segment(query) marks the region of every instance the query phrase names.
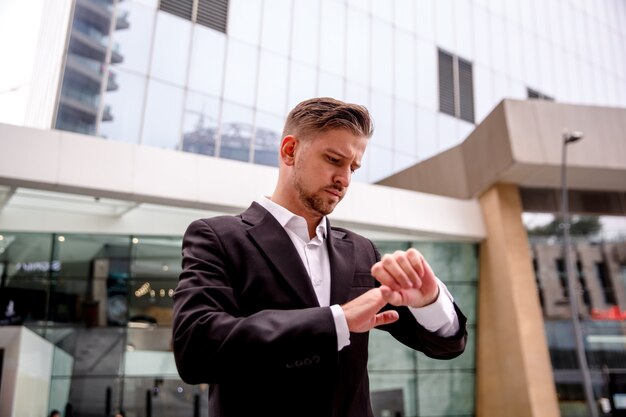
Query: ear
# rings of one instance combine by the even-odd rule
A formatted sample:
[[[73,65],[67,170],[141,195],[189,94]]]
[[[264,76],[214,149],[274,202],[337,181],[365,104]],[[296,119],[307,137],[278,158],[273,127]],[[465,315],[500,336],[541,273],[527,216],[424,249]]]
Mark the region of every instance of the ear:
[[[288,166],[294,165],[295,161],[295,156],[297,145],[298,147],[299,142],[293,135],[288,135],[283,138],[281,142],[280,153],[280,157],[284,164]]]

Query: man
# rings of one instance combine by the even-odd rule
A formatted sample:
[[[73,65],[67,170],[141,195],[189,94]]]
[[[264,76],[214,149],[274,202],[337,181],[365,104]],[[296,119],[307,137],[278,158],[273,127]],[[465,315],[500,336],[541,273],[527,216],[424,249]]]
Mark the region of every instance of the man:
[[[380,326],[401,342],[432,357],[446,359],[455,357],[463,351],[466,339],[465,318],[452,302],[452,298],[418,251],[412,249],[381,257],[370,241],[348,230],[332,227],[326,217],[345,195],[353,173],[359,166],[373,127],[370,116],[364,107],[326,98],[316,98],[299,103],[288,116],[279,150],[279,177],[273,194],[254,203],[240,215],[197,220],[189,226],[183,241],[183,270],[174,297],[173,347],[180,376],[188,383],[209,383],[209,416],[214,417],[276,416],[305,417],[372,417],[367,370],[368,330]]]

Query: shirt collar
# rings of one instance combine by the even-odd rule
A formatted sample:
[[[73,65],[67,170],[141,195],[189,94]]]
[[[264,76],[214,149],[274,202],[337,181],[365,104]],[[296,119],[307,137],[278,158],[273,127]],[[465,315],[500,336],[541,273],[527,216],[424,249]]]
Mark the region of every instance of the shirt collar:
[[[309,238],[307,224],[304,218],[293,213],[284,207],[271,200],[268,197],[264,196],[256,202],[263,207],[273,215],[283,228],[289,229],[298,235],[304,242],[308,242],[312,239]],[[326,216],[323,216],[316,228],[316,235],[319,240],[323,242],[327,234],[327,227]]]

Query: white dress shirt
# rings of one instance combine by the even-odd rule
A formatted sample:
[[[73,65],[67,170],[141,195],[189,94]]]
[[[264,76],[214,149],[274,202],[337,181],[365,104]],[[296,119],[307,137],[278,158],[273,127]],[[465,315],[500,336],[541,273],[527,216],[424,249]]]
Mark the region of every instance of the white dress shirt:
[[[295,247],[307,271],[320,306],[330,306],[330,282],[331,278],[328,250],[326,243],[327,234],[326,225],[326,217],[322,218],[316,229],[316,235],[310,239],[306,220],[267,198],[263,197],[257,202],[272,214],[285,230]],[[453,306],[453,298],[443,283],[438,279],[440,295],[436,301],[427,306],[419,308],[408,307],[419,323],[428,330],[444,337],[455,335],[459,328],[458,318]],[[336,304],[330,307],[334,320],[337,333],[338,351],[350,344],[350,333],[343,309]]]

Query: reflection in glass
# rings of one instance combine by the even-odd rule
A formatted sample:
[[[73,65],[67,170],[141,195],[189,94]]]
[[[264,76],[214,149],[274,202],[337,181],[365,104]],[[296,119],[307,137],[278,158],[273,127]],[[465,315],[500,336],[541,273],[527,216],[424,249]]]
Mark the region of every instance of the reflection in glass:
[[[291,0],[272,0],[263,3],[263,9],[261,43],[262,48],[275,52],[283,56],[287,56],[289,51],[289,37],[284,35],[290,31],[291,25],[291,14],[292,4]]]
[[[190,42],[192,23],[171,14],[159,11],[157,17],[153,52],[150,75],[161,80],[170,82],[180,86],[184,85],[187,72],[189,50],[188,46]]]
[[[220,145],[219,156],[223,158],[232,159],[246,162],[250,161],[250,148],[252,140],[253,130],[252,116],[253,117],[252,109],[250,108],[227,102],[224,102],[222,120],[220,132]]]
[[[345,64],[345,26],[346,8],[344,4],[332,1],[325,1],[321,3],[320,36],[320,58],[319,65],[321,69],[343,77]]]
[[[438,372],[434,373],[424,372],[418,374],[418,395],[419,411],[416,415],[433,416],[460,415],[474,415],[474,386],[475,376],[473,372],[461,371],[452,371],[450,372]]]
[[[281,115],[285,112],[287,87],[288,63],[287,59],[274,53],[262,51],[260,58],[259,78],[257,98],[257,107],[261,110]]]
[[[147,74],[148,70],[149,55],[153,32],[153,27],[155,19],[155,9],[146,6],[133,1],[119,1],[117,5],[118,22],[125,22],[125,29],[114,32],[114,40],[119,46],[119,53],[124,57],[123,61],[114,65],[115,68],[122,68],[136,72],[140,74]]]
[[[187,96],[187,100],[183,125],[183,136],[182,149],[183,151],[207,155],[215,155],[217,136],[218,132],[219,100],[213,97],[189,92]]]
[[[319,2],[303,1],[293,1],[293,16],[291,46],[291,56],[294,60],[313,65],[317,65],[317,55],[319,39],[317,34],[319,34],[319,17],[320,9]]]
[[[394,139],[393,143],[394,151],[409,156],[417,156],[416,147],[417,142],[416,127],[416,114],[417,114],[415,106],[411,103],[400,99],[395,99],[394,118]]]
[[[252,45],[258,44],[261,21],[261,10],[264,2],[241,0],[229,0],[229,11],[228,28],[227,32],[230,38],[238,39]]]
[[[255,142],[254,149],[254,163],[273,166],[278,166],[278,149],[280,144],[284,122],[283,118],[267,114],[257,111],[256,124]]]
[[[393,62],[393,49],[392,28],[390,24],[373,18],[372,23],[371,41],[372,41],[371,49],[372,53],[371,66],[371,83],[372,87],[385,93],[393,93],[392,83],[393,77],[393,72],[392,68]]]
[[[302,101],[316,96],[316,69],[309,65],[301,64],[293,61],[291,64],[289,83],[289,93],[288,105],[289,109],[293,108],[297,104]]]
[[[317,96],[323,96],[332,97],[343,101],[344,91],[344,82],[343,78],[337,75],[321,71],[319,74],[319,80],[318,91]]]
[[[115,69],[116,81],[120,88],[108,91],[105,97],[105,103],[111,110],[115,117],[107,121],[103,120],[100,126],[100,135],[104,137],[131,143],[138,143],[141,125],[147,79],[121,69]]]
[[[179,149],[181,122],[183,107],[183,89],[150,79],[148,86],[147,102],[141,144],[146,145],[154,146],[165,149]]]
[[[196,91],[217,96],[221,95],[224,73],[224,59],[226,40],[225,34],[204,27],[199,25],[194,25],[193,40],[191,55],[191,61],[189,71],[189,88]]]
[[[351,8],[348,11],[347,36],[346,59],[346,78],[354,82],[366,85],[369,85],[370,57],[370,40],[369,36],[370,32],[370,17],[366,14]]]
[[[233,39],[229,39],[228,46],[225,80],[224,93],[224,99],[248,105],[255,102],[255,98],[257,67],[257,59],[258,49],[250,45]]]

